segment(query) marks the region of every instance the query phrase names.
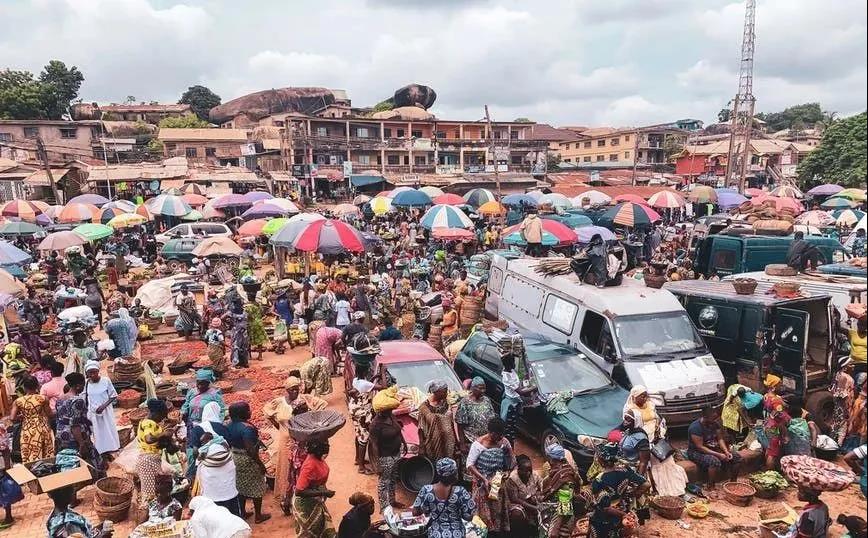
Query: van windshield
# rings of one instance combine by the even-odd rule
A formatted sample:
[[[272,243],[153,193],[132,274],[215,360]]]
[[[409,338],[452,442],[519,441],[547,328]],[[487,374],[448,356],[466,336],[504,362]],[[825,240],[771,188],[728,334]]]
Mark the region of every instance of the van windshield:
[[[687,358],[679,356],[688,353],[694,354],[705,353],[706,349],[702,340],[694,328],[686,312],[671,312],[651,315],[619,317],[614,320],[616,339],[625,360],[653,360],[657,358]]]

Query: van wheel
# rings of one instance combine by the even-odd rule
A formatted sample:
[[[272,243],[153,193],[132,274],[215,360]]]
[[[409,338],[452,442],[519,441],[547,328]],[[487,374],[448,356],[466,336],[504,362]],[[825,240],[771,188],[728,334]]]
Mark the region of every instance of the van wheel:
[[[563,446],[564,442],[563,436],[553,429],[549,429],[544,431],[541,435],[539,439],[540,446],[544,453],[545,447],[550,444],[555,443],[559,444]]]
[[[171,260],[167,262],[167,266],[173,271],[171,272],[177,272],[182,270],[186,270],[186,264],[179,260]]]
[[[824,433],[828,433],[831,429],[834,415],[835,405],[832,395],[828,391],[824,390],[813,393],[809,396],[805,403],[805,408],[812,416],[819,429]]]

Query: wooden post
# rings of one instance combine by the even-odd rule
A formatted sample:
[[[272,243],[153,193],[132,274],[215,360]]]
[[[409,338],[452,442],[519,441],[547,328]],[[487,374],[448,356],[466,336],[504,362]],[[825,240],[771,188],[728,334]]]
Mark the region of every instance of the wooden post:
[[[37,152],[44,165],[47,177],[54,195],[56,204],[60,204],[63,202],[52,173],[48,159],[47,153],[41,135],[37,135],[36,140]]]

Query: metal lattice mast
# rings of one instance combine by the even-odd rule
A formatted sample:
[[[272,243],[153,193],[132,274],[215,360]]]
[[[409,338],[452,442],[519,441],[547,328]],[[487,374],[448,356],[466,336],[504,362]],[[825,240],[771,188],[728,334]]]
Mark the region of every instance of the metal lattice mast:
[[[745,15],[741,53],[738,92],[734,99],[731,117],[730,140],[726,173],[726,185],[731,186],[737,182],[739,193],[744,191],[748,168],[751,157],[750,144],[752,131],[755,100],[753,93],[753,69],[755,45],[755,14],[756,4],[755,0],[746,0]]]

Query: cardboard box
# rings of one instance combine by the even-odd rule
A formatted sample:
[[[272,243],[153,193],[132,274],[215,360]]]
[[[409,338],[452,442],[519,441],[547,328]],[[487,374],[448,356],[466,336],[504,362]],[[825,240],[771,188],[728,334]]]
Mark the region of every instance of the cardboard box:
[[[41,477],[37,477],[29,470],[33,465],[43,462],[54,463],[55,458],[50,458],[43,460],[39,460],[26,464],[17,464],[7,471],[8,475],[21,486],[29,485],[30,490],[35,494],[45,493],[68,486],[92,482],[93,478],[90,467],[87,462],[78,457],[79,467],[55,473]]]

